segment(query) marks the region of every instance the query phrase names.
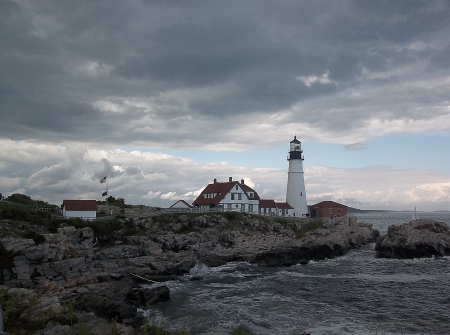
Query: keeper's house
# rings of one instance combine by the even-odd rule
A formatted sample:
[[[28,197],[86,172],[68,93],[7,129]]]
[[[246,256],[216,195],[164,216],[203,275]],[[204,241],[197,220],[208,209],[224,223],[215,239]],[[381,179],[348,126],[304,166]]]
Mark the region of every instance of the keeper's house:
[[[310,213],[312,218],[328,218],[346,216],[347,214],[347,206],[331,201],[323,201],[313,205],[309,206]]]
[[[256,191],[245,184],[243,178],[240,183],[232,180],[230,176],[228,182],[218,182],[215,178],[213,183],[206,186],[206,187],[193,203],[193,206],[200,211],[220,210],[227,211],[236,211],[257,214],[259,213],[259,202],[260,198]]]
[[[61,207],[63,216],[66,218],[80,218],[84,220],[96,220],[97,204],[95,200],[64,200]]]

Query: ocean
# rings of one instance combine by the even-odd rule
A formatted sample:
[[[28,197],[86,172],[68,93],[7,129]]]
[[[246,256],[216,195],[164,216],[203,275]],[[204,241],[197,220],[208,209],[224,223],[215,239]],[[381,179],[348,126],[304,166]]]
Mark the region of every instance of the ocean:
[[[147,312],[152,324],[166,324],[176,329],[188,328],[192,335],[215,335],[228,334],[231,328],[244,325],[255,335],[277,334],[284,335],[298,335],[305,331],[313,335],[362,334],[422,334],[433,335],[450,334],[450,257],[405,260],[375,259],[374,243],[361,248],[351,251],[342,257],[288,267],[269,268],[243,263],[232,263],[216,268],[210,268],[200,265],[191,270],[191,274],[204,274],[203,281],[189,281],[191,275],[166,283],[171,292],[171,300],[153,307]],[[412,213],[389,213],[355,214],[359,222],[371,222],[383,235],[390,224],[399,224],[410,221]],[[445,222],[450,225],[450,212],[432,213],[418,212],[419,218],[428,218]]]

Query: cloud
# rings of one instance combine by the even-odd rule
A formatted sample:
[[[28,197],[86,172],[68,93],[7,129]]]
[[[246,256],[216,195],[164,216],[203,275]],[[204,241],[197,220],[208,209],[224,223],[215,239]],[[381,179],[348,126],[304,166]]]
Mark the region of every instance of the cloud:
[[[242,133],[244,126],[233,127],[218,135],[216,130],[218,122],[236,120],[243,126],[250,120],[271,120],[264,123],[269,145],[281,143],[276,134],[280,127],[307,130],[302,138],[347,144],[360,143],[383,134],[411,132],[411,127],[396,125],[411,122],[415,132],[426,132],[435,125],[444,130],[450,129],[447,93],[449,86],[445,70],[450,64],[443,59],[449,46],[447,13],[450,5],[442,1],[414,2],[404,6],[389,1],[377,7],[352,1],[301,3],[282,2],[276,6],[268,1],[259,4],[257,13],[250,3],[223,3],[210,6],[196,0],[188,6],[179,2],[169,4],[132,0],[125,4],[119,1],[80,2],[59,4],[56,12],[51,2],[6,1],[0,24],[2,31],[1,44],[0,113],[3,125],[2,137],[17,140],[33,140],[60,143],[70,142],[161,147],[203,148],[210,142],[221,143],[216,148],[234,148],[234,138]],[[242,150],[249,150],[255,142],[239,144]]]
[[[147,199],[153,199],[158,198],[161,194],[161,192],[157,192],[149,191],[147,194],[142,197],[142,198]]]
[[[403,135],[450,134],[449,71],[448,51],[450,46],[448,15],[450,4],[442,0],[395,2],[346,1],[282,2],[261,1],[256,8],[252,2],[220,2],[213,5],[202,1],[98,1],[55,2],[4,0],[0,14],[0,118],[2,122],[0,137],[0,185],[8,192],[20,190],[56,203],[63,198],[98,198],[103,186],[97,180],[107,175],[110,193],[136,203],[142,201],[163,206],[176,198],[192,199],[211,180],[243,179],[266,198],[284,199],[286,170],[249,168],[227,162],[227,152],[262,151],[286,144],[286,134],[296,134],[304,141],[343,144],[348,150],[370,152],[369,141],[380,136]],[[330,167],[310,166],[305,174],[309,202],[329,198],[366,206],[410,207],[414,201],[422,201],[431,209],[444,205],[447,177],[416,169],[397,170],[387,167],[365,167],[362,162],[356,170],[341,170]],[[197,157],[205,150],[224,152],[217,161]],[[270,162],[271,156],[263,152],[266,161]],[[381,181],[394,184],[389,189]]]
[[[345,148],[349,150],[362,150],[366,148],[366,147],[365,143],[351,143],[353,144],[349,144],[345,145]]]
[[[234,181],[244,179],[245,184],[255,189],[262,199],[285,200],[287,176],[287,169],[248,168],[227,163],[201,163],[183,157],[135,150],[131,151],[68,148],[50,151],[48,157],[55,161],[55,153],[59,153],[58,162],[47,166],[29,166],[24,170],[10,168],[19,165],[13,156],[4,158],[0,167],[1,193],[7,195],[20,191],[34,198],[58,204],[64,199],[79,198],[100,200],[105,184],[98,184],[99,177],[93,178],[98,168],[103,173],[105,166],[113,172],[108,178],[109,195],[123,198],[129,203],[168,207],[176,200],[183,199],[191,203],[215,177],[219,182],[227,181],[231,175]],[[450,180],[448,176],[440,175],[428,170],[408,169],[397,169],[386,166],[371,166],[349,169],[320,166],[307,166],[304,171],[308,204],[313,204],[325,200],[332,200],[354,207],[366,209],[409,209],[419,205],[420,210],[434,210],[447,208],[450,198]],[[40,145],[18,142],[15,146],[15,150],[20,157],[26,157],[39,149]],[[11,146],[11,143],[1,141],[0,145],[5,143]],[[120,170],[113,166],[121,166]],[[109,158],[99,158],[103,155]]]
[[[161,199],[168,200],[175,200],[179,199],[179,196],[175,193],[177,192],[169,192],[165,194],[160,195]]]

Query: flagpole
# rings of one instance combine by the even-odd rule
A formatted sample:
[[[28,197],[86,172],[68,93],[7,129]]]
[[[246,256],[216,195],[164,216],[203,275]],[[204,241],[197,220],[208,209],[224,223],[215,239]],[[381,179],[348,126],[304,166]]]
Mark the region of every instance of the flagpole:
[[[108,193],[108,177],[106,180],[106,211],[107,215],[109,214],[108,203],[108,196],[109,198]]]

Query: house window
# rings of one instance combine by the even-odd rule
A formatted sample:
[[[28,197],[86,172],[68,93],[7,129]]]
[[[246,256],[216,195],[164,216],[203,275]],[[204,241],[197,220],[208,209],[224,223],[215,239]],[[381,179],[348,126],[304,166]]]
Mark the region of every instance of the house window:
[[[250,198],[253,198],[253,192],[250,192],[249,195]]]
[[[238,190],[238,185],[236,185],[235,189]]]
[[[300,192],[300,196],[302,196],[302,192]]]
[[[338,212],[342,212],[342,209],[340,208],[339,207]]]
[[[235,207],[238,208],[238,204],[236,204]]]
[[[241,211],[245,211],[245,204],[241,204]]]
[[[231,200],[235,200],[235,194],[233,193],[231,193]]]
[[[231,210],[231,204],[227,204],[228,211],[229,210]]]
[[[253,205],[251,204],[249,204],[249,212],[253,212]]]
[[[242,195],[240,192],[238,195],[238,200],[242,200]]]

